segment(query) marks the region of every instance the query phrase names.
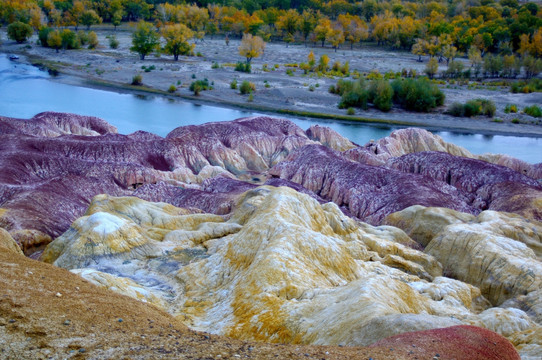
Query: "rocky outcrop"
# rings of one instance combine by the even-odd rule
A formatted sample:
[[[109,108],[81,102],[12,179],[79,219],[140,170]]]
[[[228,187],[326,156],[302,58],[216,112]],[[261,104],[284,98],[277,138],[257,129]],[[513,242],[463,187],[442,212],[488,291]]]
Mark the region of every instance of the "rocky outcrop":
[[[479,321],[474,324],[491,329],[511,338],[517,344],[523,333],[529,331],[539,333],[542,317],[542,304],[540,300],[542,284],[542,223],[524,218],[514,214],[485,211],[476,216],[459,213],[449,209],[439,209],[414,206],[387,217],[385,222],[403,229],[425,248],[425,252],[434,256],[443,266],[445,275],[476,286],[492,304],[499,307],[499,315],[494,314],[497,308],[489,309],[480,314]],[[535,339],[529,334],[528,345],[521,346],[522,352],[528,358],[535,358],[542,350],[542,337]]]
[[[222,215],[229,215],[241,193],[260,185],[289,186],[322,202],[335,201],[346,214],[377,225],[388,214],[415,205],[446,207],[472,214],[488,209],[518,213],[534,219],[541,219],[540,186],[537,181],[511,169],[474,160],[438,153],[408,153],[421,150],[441,150],[468,156],[465,151],[444,142],[421,130],[408,129],[400,130],[377,146],[359,147],[330,129],[315,125],[305,132],[288,120],[265,117],[244,118],[234,121],[183,127],[174,130],[165,138],[141,131],[128,135],[116,134],[116,130],[100,119],[57,113],[42,113],[30,120],[0,118],[0,192],[0,226],[7,229],[27,255],[40,252],[47,243],[67,230],[72,222],[83,214],[93,196],[100,194],[119,196],[133,195],[151,201],[159,201],[186,208]],[[538,168],[534,165],[525,171],[532,177]],[[425,161],[438,161],[440,165],[429,165]]]
[[[348,209],[350,213],[359,218],[372,224],[378,224],[387,214],[418,204],[428,206],[443,206],[464,212],[475,213],[476,209],[468,204],[468,199],[457,189],[443,182],[378,166],[365,165],[346,159],[342,154],[325,147],[317,145],[311,145],[301,148],[269,171],[270,175],[298,183],[322,197]]]
[[[55,137],[63,135],[72,135],[95,136],[113,133],[117,133],[117,129],[103,120],[95,117],[65,113],[49,112],[44,112],[36,115],[31,120],[22,119],[18,119],[0,116],[0,135],[25,135],[47,137]]]
[[[90,270],[83,270],[78,274],[102,285],[97,286],[72,273],[49,264],[31,260],[21,255],[0,251],[0,286],[2,293],[0,300],[0,346],[3,358],[11,359],[63,358],[70,356],[77,358],[102,359],[132,357],[144,359],[196,358],[299,359],[365,359],[372,358],[385,360],[412,359],[408,352],[392,351],[388,345],[365,347],[320,347],[304,345],[269,344],[258,342],[249,343],[230,338],[190,330],[177,319],[152,305],[150,293],[141,293],[141,288],[132,282],[114,283],[114,290],[127,295],[137,293],[138,301],[106,289],[110,275]],[[513,359],[508,350],[510,346],[505,339],[494,334],[484,334],[490,341],[471,342],[471,350],[483,354],[497,346],[507,358]],[[416,345],[418,358],[432,358],[434,348],[424,352],[423,345],[428,342],[441,342],[441,337],[416,336],[415,332],[406,339],[407,343],[394,342],[395,349]],[[446,359],[461,350],[456,347],[443,346],[439,350],[439,355]],[[467,343],[479,329],[474,329],[457,334],[457,341]]]
[[[464,324],[484,326],[508,336],[539,326],[523,309],[491,307],[478,287],[443,276],[441,265],[433,256],[415,249],[410,238],[398,228],[387,226],[374,227],[345,216],[334,203],[319,203],[316,199],[287,187],[264,186],[249,190],[241,195],[228,220],[216,215],[196,213],[161,203],[148,203],[133,197],[115,198],[100,195],[95,198],[86,215],[76,221],[68,231],[48,246],[42,260],[73,270],[95,284],[150,303],[167,311],[193,328],[246,340],[319,344],[367,345],[404,332],[426,330]]]
[[[393,131],[389,136],[376,141],[372,141],[361,147],[357,147],[345,152],[345,156],[353,160],[364,163],[374,165],[384,165],[389,159],[420,152],[444,152],[456,156],[472,159],[483,160],[498,165],[507,167],[515,171],[535,179],[542,179],[542,164],[529,164],[524,161],[502,154],[490,154],[474,155],[464,148],[444,141],[441,137],[423,129],[415,128],[407,128]]]
[[[513,212],[538,220],[542,220],[542,185],[536,180],[505,167],[492,164],[480,160],[476,160],[459,157],[440,152],[420,152],[391,159],[387,162],[389,167],[408,173],[419,174],[449,184],[456,188],[468,199],[468,203],[477,209],[484,210],[488,209],[500,211]]]

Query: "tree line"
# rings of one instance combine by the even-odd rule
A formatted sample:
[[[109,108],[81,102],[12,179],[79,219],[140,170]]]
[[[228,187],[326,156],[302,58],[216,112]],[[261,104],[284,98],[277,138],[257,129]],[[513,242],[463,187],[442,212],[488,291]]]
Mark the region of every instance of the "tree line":
[[[145,21],[152,22],[163,33],[165,27],[181,24],[185,27],[182,32],[197,39],[218,34],[241,38],[245,33],[260,37],[265,41],[283,41],[288,44],[295,41],[330,46],[337,49],[344,45],[352,48],[364,41],[372,41],[379,45],[412,51],[421,60],[425,56],[449,63],[462,54],[472,57],[479,53],[481,58],[491,53],[502,57],[515,55],[523,59],[528,56],[539,60],[542,56],[542,9],[535,3],[520,3],[516,0],[442,0],[421,3],[395,0],[384,1],[368,0],[361,1],[333,0],[329,1],[309,0],[226,0],[219,5],[207,0],[186,4],[179,1],[140,0],[4,0],[0,4],[0,21],[4,24],[19,22],[27,24],[35,30],[45,27],[72,27],[86,26],[87,30],[93,25],[105,22],[118,26],[123,22]]]

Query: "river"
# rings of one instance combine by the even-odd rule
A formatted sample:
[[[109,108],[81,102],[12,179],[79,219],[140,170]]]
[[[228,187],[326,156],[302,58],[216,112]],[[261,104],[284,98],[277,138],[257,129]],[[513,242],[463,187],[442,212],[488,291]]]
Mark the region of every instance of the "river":
[[[199,105],[185,101],[168,99],[158,96],[125,94],[62,83],[51,78],[48,73],[29,65],[9,60],[6,55],[0,53],[0,115],[19,118],[30,118],[39,112],[48,111],[68,112],[99,117],[116,126],[120,133],[127,134],[142,130],[164,136],[176,127],[188,125],[195,125],[213,121],[225,121],[258,114],[252,112],[205,105]],[[437,132],[444,140],[466,148],[474,154],[489,153],[504,153],[531,163],[542,162],[542,138],[457,133],[444,131]],[[343,121],[287,117],[303,129],[316,124],[330,127],[355,143],[364,144],[370,140],[385,137],[398,127],[371,125]]]

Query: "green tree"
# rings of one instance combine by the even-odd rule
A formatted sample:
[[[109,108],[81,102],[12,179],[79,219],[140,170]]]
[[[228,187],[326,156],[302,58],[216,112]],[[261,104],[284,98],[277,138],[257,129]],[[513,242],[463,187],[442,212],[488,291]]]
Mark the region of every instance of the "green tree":
[[[166,53],[174,56],[174,60],[177,62],[179,55],[189,55],[193,50],[195,46],[194,44],[189,44],[188,40],[194,36],[194,32],[187,27],[183,24],[177,24],[173,25],[166,25],[162,31],[162,35],[166,41],[166,46],[165,44],[164,50]]]
[[[154,30],[154,26],[150,23],[144,21],[140,21],[137,26],[136,31],[132,35],[132,46],[130,49],[131,51],[136,52],[140,54],[140,59],[144,60],[145,56],[155,50],[159,45],[159,37],[158,33]]]
[[[87,30],[89,30],[91,25],[99,24],[102,22],[102,18],[98,16],[96,12],[93,10],[85,10],[81,15],[80,20],[82,24],[87,26]]]
[[[118,10],[114,12],[112,16],[111,21],[114,26],[115,31],[118,25],[119,26],[121,24],[122,18],[123,13],[122,10]]]
[[[12,39],[18,43],[23,43],[33,34],[33,30],[31,26],[22,22],[18,21],[10,24],[7,28],[7,32],[8,38]]]

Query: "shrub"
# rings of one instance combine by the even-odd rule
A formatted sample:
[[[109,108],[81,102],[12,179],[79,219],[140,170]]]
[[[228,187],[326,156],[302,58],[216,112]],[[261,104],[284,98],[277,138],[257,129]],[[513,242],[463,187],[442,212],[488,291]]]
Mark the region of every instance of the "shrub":
[[[314,85],[310,85],[309,87],[309,91],[313,92],[315,89]]]
[[[251,93],[248,98],[247,100],[248,102],[252,102],[254,99],[254,95]]]
[[[387,80],[376,80],[371,83],[369,89],[369,100],[380,110],[386,112],[390,110],[392,106],[392,101],[394,93],[393,89]]]
[[[355,113],[355,109],[353,107],[349,107],[347,110],[347,115],[354,115]]]
[[[294,76],[293,71],[291,69],[287,69],[286,72],[287,75],[290,76]]]
[[[394,101],[404,108],[408,110],[420,112],[427,112],[436,107],[440,106],[444,103],[445,95],[435,84],[431,84],[427,79],[407,79],[401,80],[397,79],[392,82],[392,87],[394,91]]]
[[[511,113],[517,113],[517,106],[512,104],[507,104],[504,109],[504,111],[506,114]]]
[[[91,49],[95,49],[99,44],[99,42],[96,34],[94,31],[90,31],[88,35],[88,48]]]
[[[53,29],[48,27],[44,27],[39,30],[38,36],[40,44],[44,47],[49,47],[47,39],[48,39],[48,37],[49,33],[53,31]]]
[[[109,47],[112,49],[117,49],[119,45],[119,41],[117,39],[115,35],[109,35],[107,37],[109,41]]]
[[[191,83],[189,89],[191,91],[193,91],[196,96],[202,91],[208,90],[212,90],[212,86],[209,83],[208,79],[204,79],[202,80],[198,80]]]
[[[447,113],[453,116],[458,117],[463,117],[464,115],[464,105],[458,102],[453,102],[448,109]]]
[[[239,89],[241,94],[249,94],[255,91],[255,84],[252,83],[246,80],[242,82]]]
[[[18,21],[8,24],[7,31],[7,36],[18,43],[22,43],[26,41],[33,34],[33,30],[31,26],[25,23]]]
[[[494,116],[496,111],[496,107],[493,101],[485,99],[479,99],[481,103],[481,109],[482,107],[481,114],[489,117],[493,117]]]
[[[79,40],[81,45],[83,46],[87,44],[89,42],[89,38],[88,34],[84,31],[83,30],[79,30],[77,33],[77,36]]]
[[[520,123],[519,119],[517,118],[515,118],[510,121],[514,124],[516,124]]]
[[[133,76],[131,85],[139,86],[142,85],[142,76],[140,74],[136,74],[138,75]]]
[[[175,85],[171,84],[168,89],[167,91],[170,93],[174,93],[177,89]]]
[[[469,117],[477,116],[481,114],[482,109],[481,104],[479,101],[475,100],[469,100],[464,106],[464,116]]]
[[[542,117],[542,109],[536,105],[531,105],[533,106],[525,107],[523,111],[523,112],[528,115],[538,118],[538,117]]]
[[[197,52],[196,55],[198,57],[203,57],[202,53],[201,52]]]
[[[64,29],[60,34],[60,36],[62,40],[62,47],[65,49],[76,49],[80,48],[81,44],[75,32],[72,31],[68,29]]]
[[[348,90],[345,89],[342,94],[341,99],[339,103],[339,108],[359,107],[365,110],[368,108],[369,91],[367,90],[363,81],[357,81],[355,82],[347,82],[348,86]]]
[[[212,64],[211,68],[213,69],[217,69],[221,67],[220,66],[218,62],[214,61]]]
[[[251,71],[251,65],[248,63],[242,62],[238,62],[235,67],[235,71],[243,72],[248,73],[252,72]]]
[[[230,82],[230,88],[233,89],[237,89],[237,81],[238,80],[234,79]]]

